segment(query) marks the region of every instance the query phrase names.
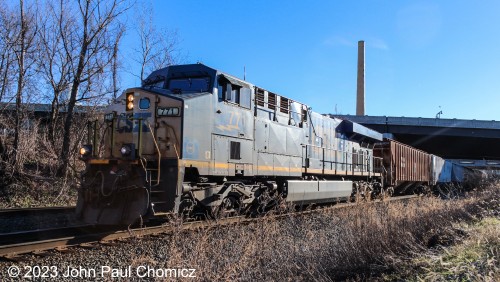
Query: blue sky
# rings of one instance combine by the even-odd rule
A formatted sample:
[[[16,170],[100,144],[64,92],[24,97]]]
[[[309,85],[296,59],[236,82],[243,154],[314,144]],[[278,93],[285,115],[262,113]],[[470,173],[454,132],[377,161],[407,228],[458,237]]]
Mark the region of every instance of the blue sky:
[[[168,0],[153,1],[155,24],[159,26],[177,30],[181,40],[180,47],[187,55],[186,63],[200,62],[242,78],[246,66],[246,80],[265,89],[304,103],[321,113],[355,114],[357,40],[364,40],[366,45],[366,114],[432,118],[442,109],[444,118],[500,120],[500,1],[277,1],[215,1]],[[139,81],[131,79],[123,83],[124,88],[135,86]],[[131,33],[126,40],[133,40]]]

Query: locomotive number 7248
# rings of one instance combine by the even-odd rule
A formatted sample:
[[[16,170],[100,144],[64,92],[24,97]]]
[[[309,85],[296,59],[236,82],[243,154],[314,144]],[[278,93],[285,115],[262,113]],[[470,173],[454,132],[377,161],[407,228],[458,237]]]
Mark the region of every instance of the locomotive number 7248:
[[[158,107],[157,110],[157,115],[160,116],[179,116],[179,108],[177,107],[166,107],[162,108]]]

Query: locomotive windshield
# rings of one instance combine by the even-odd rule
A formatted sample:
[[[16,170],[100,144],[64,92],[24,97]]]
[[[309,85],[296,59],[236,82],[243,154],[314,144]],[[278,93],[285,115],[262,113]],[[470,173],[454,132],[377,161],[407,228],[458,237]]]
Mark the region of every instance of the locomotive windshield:
[[[209,89],[210,79],[209,77],[196,77],[192,78],[188,77],[186,78],[171,78],[168,84],[168,89],[174,93],[179,94],[186,92],[208,92]]]

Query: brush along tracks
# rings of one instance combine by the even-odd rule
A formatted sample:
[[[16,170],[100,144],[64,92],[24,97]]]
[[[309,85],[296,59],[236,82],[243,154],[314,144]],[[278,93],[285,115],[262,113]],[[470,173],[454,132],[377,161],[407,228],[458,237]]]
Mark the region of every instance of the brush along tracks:
[[[106,245],[111,244],[115,241],[136,237],[164,234],[171,234],[175,232],[186,232],[202,228],[214,228],[234,224],[243,224],[262,219],[278,219],[293,216],[302,216],[331,209],[336,209],[355,206],[362,204],[373,204],[383,201],[398,201],[416,199],[420,196],[413,195],[389,198],[384,200],[375,200],[367,202],[343,203],[331,206],[279,214],[267,215],[263,218],[262,217],[252,218],[241,216],[222,218],[211,220],[187,222],[172,220],[166,225],[160,225],[122,230],[90,226],[83,226],[41,230],[0,235],[0,256],[7,259],[16,260],[18,255],[30,253],[43,254],[43,251],[54,249],[59,250],[65,250],[69,247],[79,246],[85,248],[92,248],[100,244]]]

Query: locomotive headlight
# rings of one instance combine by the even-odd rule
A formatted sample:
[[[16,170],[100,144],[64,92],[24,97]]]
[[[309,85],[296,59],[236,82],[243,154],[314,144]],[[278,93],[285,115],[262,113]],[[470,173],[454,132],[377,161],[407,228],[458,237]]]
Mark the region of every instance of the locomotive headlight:
[[[128,156],[130,155],[132,150],[129,145],[123,145],[120,150],[121,154],[124,156]]]
[[[128,111],[133,110],[134,106],[134,93],[127,93],[126,96],[126,110]]]
[[[120,152],[122,156],[122,158],[129,159],[131,160],[136,158],[136,151],[135,144],[133,143],[124,143],[120,149]]]
[[[92,151],[92,146],[90,145],[84,145],[80,148],[79,152],[81,157],[84,158],[89,157],[91,155]]]

